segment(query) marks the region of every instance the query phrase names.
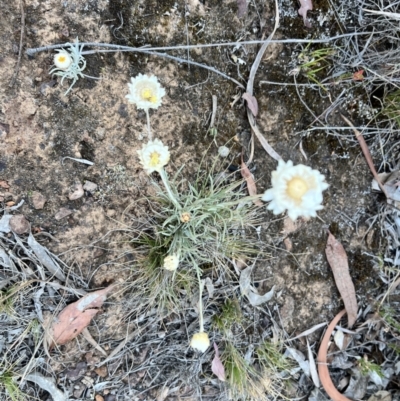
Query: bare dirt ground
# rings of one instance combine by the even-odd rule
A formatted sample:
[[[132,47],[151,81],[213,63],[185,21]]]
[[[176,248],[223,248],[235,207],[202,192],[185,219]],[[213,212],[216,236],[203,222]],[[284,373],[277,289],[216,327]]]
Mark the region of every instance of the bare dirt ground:
[[[106,357],[81,336],[47,355],[41,347],[33,353],[34,344],[28,344],[18,369],[33,356],[47,375],[55,377],[59,387],[69,393],[69,399],[124,400],[235,399],[224,385],[213,377],[210,368],[212,354],[197,356],[188,346],[196,317],[190,310],[193,300],[188,300],[186,311],[156,319],[157,312],[151,311],[137,315],[131,269],[135,261],[126,231],[148,212],[140,201],[153,194],[149,177],[140,166],[136,151],[147,141],[146,114],[127,102],[128,80],[140,73],[157,76],[167,93],[160,109],[151,113],[152,130],[171,150],[171,161],[166,170],[172,175],[181,165],[188,180],[200,168],[204,152],[210,158],[217,156],[218,147],[229,142],[230,156],[219,161],[220,169],[239,169],[242,146],[249,152],[250,129],[241,95],[243,91],[234,83],[204,69],[158,57],[135,53],[100,53],[88,55],[85,73],[101,79],[80,79],[68,95],[64,95],[69,84],[49,75],[53,62],[54,51],[42,52],[30,58],[23,52],[16,82],[10,86],[16,70],[21,28],[21,10],[18,2],[2,1],[0,74],[0,183],[0,199],[4,207],[25,203],[12,213],[25,215],[37,240],[66,263],[64,272],[73,287],[91,291],[117,282],[122,289],[111,295],[89,328],[91,335],[109,355],[131,332],[138,331],[117,358],[102,364]],[[255,80],[255,94],[259,107],[258,125],[268,141],[284,159],[308,165],[324,174],[330,186],[324,193],[324,208],[315,219],[293,223],[287,217],[274,215],[263,208],[259,234],[268,256],[257,262],[254,277],[261,295],[275,286],[275,297],[265,305],[253,309],[238,293],[241,309],[254,320],[242,338],[246,350],[274,326],[291,337],[320,323],[330,321],[343,306],[325,255],[328,228],[345,247],[360,309],[364,314],[373,309],[379,295],[386,291],[379,277],[379,256],[386,252],[387,240],[381,233],[379,224],[371,225],[371,220],[385,202],[384,198],[371,190],[372,175],[351,131],[344,131],[343,136],[330,135],[326,130],[308,129],[316,122],[309,110],[332,126],[346,126],[338,113],[343,112],[356,123],[363,124],[370,109],[368,96],[356,90],[340,98],[343,87],[331,87],[327,93],[319,87],[292,86],[296,57],[307,45],[272,43],[265,53]],[[275,15],[273,2],[251,1],[245,14],[239,19],[237,1],[101,0],[82,1],[24,0],[25,24],[23,49],[75,41],[100,42],[136,46],[162,46],[255,40],[272,33]],[[174,55],[212,66],[246,85],[246,80],[259,47],[247,45],[173,51]],[[280,5],[281,19],[275,38],[309,38],[340,33],[340,27],[328,3],[316,1],[312,13],[313,29],[306,28],[297,13],[298,3],[283,1]],[[255,158],[250,166],[260,193],[268,189],[276,163],[255,140]],[[43,311],[54,315],[67,304],[77,299],[76,294],[47,288],[41,299]],[[288,398],[308,397],[312,389],[310,380],[298,375],[292,382]],[[50,399],[48,393],[28,382],[22,387],[27,399]],[[16,311],[28,322],[34,318],[33,289],[24,295],[27,308]],[[12,325],[1,331],[2,355],[17,340]],[[215,142],[208,132],[214,94],[217,98]],[[69,200],[77,186],[90,182],[80,199]],[[209,303],[208,321],[219,312],[219,300]],[[366,353],[378,363],[380,348],[374,343]],[[372,154],[379,158],[379,142],[371,141]],[[310,342],[319,344],[320,330],[310,335]],[[292,84],[283,86],[266,84],[265,80]],[[306,354],[305,342],[293,345]],[[78,162],[69,158],[90,160],[93,166]],[[391,387],[395,392],[399,381],[393,376]],[[297,80],[301,84],[309,82],[300,74]],[[340,99],[340,103],[330,109],[334,99]]]

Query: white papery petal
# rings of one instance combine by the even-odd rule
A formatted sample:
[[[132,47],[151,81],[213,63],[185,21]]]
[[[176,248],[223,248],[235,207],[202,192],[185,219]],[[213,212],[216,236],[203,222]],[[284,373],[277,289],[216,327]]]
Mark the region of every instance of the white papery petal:
[[[290,218],[295,221],[298,217],[316,217],[316,211],[323,209],[322,203],[323,199],[322,192],[330,186],[324,181],[325,177],[320,172],[302,164],[294,166],[292,161],[285,162],[279,159],[278,168],[272,173],[271,178],[272,187],[265,192],[261,199],[271,203],[266,207],[275,214],[279,214],[287,210]]]
[[[125,96],[129,102],[135,104],[138,109],[142,109],[146,110],[150,109],[157,109],[161,105],[162,101],[162,97],[165,96],[165,90],[160,84],[155,76],[149,76],[140,74],[136,77],[131,79],[131,83],[128,83],[129,90],[129,94]]]

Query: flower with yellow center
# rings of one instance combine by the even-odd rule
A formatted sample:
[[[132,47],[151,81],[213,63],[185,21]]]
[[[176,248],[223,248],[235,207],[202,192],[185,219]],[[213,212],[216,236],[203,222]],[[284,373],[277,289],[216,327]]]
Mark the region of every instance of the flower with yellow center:
[[[178,268],[179,264],[179,256],[175,254],[171,254],[164,258],[164,262],[163,265],[164,269],[171,271],[175,271]]]
[[[165,90],[160,84],[155,76],[149,76],[140,74],[136,77],[131,79],[131,83],[128,84],[129,90],[129,94],[125,96],[129,102],[135,104],[138,109],[148,110],[151,109],[156,109],[160,106],[162,102],[162,98],[165,94]]]
[[[145,145],[143,145],[142,149],[137,151],[139,156],[140,162],[143,166],[144,170],[149,174],[155,171],[160,172],[163,168],[169,161],[170,157],[170,154],[167,146],[164,146],[162,142],[158,139],[149,142]]]
[[[321,204],[323,199],[322,192],[330,186],[324,181],[325,177],[320,172],[309,167],[301,164],[294,166],[292,161],[285,162],[280,160],[276,171],[272,172],[272,188],[268,189],[262,197],[263,201],[270,202],[267,208],[275,214],[279,214],[287,210],[290,218],[295,221],[298,217],[315,217],[317,211],[323,208]]]
[[[183,212],[180,217],[180,221],[183,223],[185,223],[189,222],[191,218],[191,214],[188,212]]]
[[[66,50],[62,49],[63,50],[57,50],[58,52],[54,57],[54,65],[59,69],[63,70],[67,70],[70,66],[72,63],[72,59],[70,55]]]
[[[210,341],[207,333],[205,332],[199,332],[194,334],[189,345],[193,348],[199,351],[204,353],[210,345]]]

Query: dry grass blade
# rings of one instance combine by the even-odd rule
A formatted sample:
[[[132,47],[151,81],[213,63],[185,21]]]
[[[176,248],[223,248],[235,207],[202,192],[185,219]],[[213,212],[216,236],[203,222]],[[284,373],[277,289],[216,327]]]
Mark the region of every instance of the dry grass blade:
[[[256,98],[252,95],[247,92],[242,95],[242,98],[247,101],[247,106],[255,117],[258,115],[258,102]]]
[[[253,96],[254,81],[256,73],[266,49],[270,43],[279,25],[279,10],[278,3],[279,2],[275,1],[276,10],[276,14],[274,28],[271,34],[263,44],[259,51],[253,64],[250,71],[249,78],[246,89],[246,96],[248,97]],[[280,160],[281,156],[271,147],[258,128],[258,127],[254,118],[252,110],[251,110],[248,105],[247,110],[248,119],[251,126],[252,130],[257,137],[266,152],[272,157],[276,160]],[[253,155],[253,150],[248,161],[251,162]]]
[[[319,350],[317,359],[318,367],[318,372],[321,383],[327,393],[332,399],[334,401],[352,401],[340,393],[335,387],[330,377],[330,376],[327,364],[327,354],[329,339],[335,327],[339,321],[346,312],[346,310],[342,310],[332,321],[329,325],[322,340]]]
[[[358,307],[356,297],[354,285],[350,276],[347,255],[341,243],[328,231],[328,239],[325,252],[326,252],[327,259],[332,269],[336,285],[342,297],[348,316],[348,323],[350,329],[353,326],[356,320]]]

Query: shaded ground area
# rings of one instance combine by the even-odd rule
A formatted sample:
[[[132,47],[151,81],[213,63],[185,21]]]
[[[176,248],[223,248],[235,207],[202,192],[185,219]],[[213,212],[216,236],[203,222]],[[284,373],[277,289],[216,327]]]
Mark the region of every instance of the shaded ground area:
[[[140,166],[136,151],[147,141],[146,115],[126,100],[128,80],[140,73],[156,75],[167,92],[160,109],[151,113],[152,130],[171,150],[171,161],[166,170],[172,175],[183,165],[183,175],[188,181],[211,160],[217,156],[218,147],[227,144],[231,149],[230,157],[218,161],[219,169],[240,170],[242,146],[246,158],[250,153],[250,129],[241,95],[243,91],[230,81],[199,67],[138,53],[99,53],[88,55],[85,73],[101,80],[80,79],[69,95],[63,95],[68,86],[48,74],[53,64],[53,52],[41,52],[32,59],[23,54],[16,84],[9,88],[17,61],[20,30],[20,11],[17,3],[3,4],[4,16],[0,22],[1,53],[0,182],[6,183],[0,190],[0,201],[9,206],[25,202],[15,213],[23,214],[29,222],[36,239],[64,261],[69,283],[88,291],[117,282],[122,288],[111,296],[90,328],[91,335],[109,353],[131,333],[137,331],[118,358],[102,364],[105,358],[82,337],[54,351],[43,366],[58,378],[58,385],[70,392],[71,399],[87,399],[95,393],[107,401],[127,399],[226,399],[231,394],[210,373],[211,354],[197,356],[187,345],[196,323],[195,299],[187,299],[181,311],[163,316],[156,310],[141,310],[132,275],[135,258],[126,230],[136,226],[149,212],[143,199],[155,194],[149,179]],[[304,71],[299,71],[294,86],[293,70],[299,66],[299,54],[308,55],[307,45],[272,43],[265,53],[255,81],[255,94],[260,110],[257,123],[268,141],[284,159],[308,165],[324,174],[330,186],[324,194],[324,208],[315,219],[294,223],[282,216],[274,216],[263,207],[259,235],[266,252],[256,263],[254,280],[261,295],[275,286],[275,297],[267,304],[254,309],[236,292],[240,308],[253,325],[240,334],[243,348],[248,349],[273,331],[274,326],[293,336],[319,323],[331,320],[342,304],[325,257],[326,235],[328,229],[342,242],[349,256],[350,271],[361,309],[373,304],[382,290],[378,275],[378,256],[385,252],[386,239],[381,237],[379,225],[370,226],[370,220],[384,204],[382,196],[371,191],[371,174],[351,130],[343,131],[343,135],[313,128],[320,118],[329,126],[344,127],[341,111],[360,125],[372,113],[366,93],[356,85],[344,96],[345,85],[329,86],[328,90],[308,80]],[[26,0],[24,49],[72,41],[101,42],[136,46],[164,46],[256,40],[273,32],[274,6],[260,1],[250,2],[246,15],[238,19],[236,1],[179,2],[166,0],[65,2]],[[172,51],[175,56],[210,65],[245,84],[258,47],[245,45]],[[312,31],[306,28],[297,13],[298,4],[284,1],[280,4],[281,22],[275,38],[309,38],[340,33],[342,24],[325,2],[314,2]],[[250,166],[260,193],[268,189],[276,163],[256,141],[254,158]],[[52,315],[77,297],[68,293],[46,291],[42,298],[43,310]],[[215,299],[208,301],[205,313],[209,324],[220,313],[226,287],[235,287],[236,283],[224,283]],[[294,398],[309,394],[311,380],[299,384],[291,379],[288,393]],[[213,94],[217,97],[216,138],[209,133]],[[76,185],[88,183],[84,195],[75,201],[70,199]],[[379,142],[370,139],[373,155],[379,157]],[[24,390],[45,399],[43,393],[28,386]],[[77,162],[70,158],[89,160],[93,165]],[[24,312],[32,314],[33,306],[28,303]],[[268,81],[291,84],[283,86],[264,83]],[[311,339],[316,342],[321,334],[318,330]],[[37,205],[42,196],[45,201],[43,208]],[[44,352],[34,358],[47,358]],[[306,353],[305,343],[298,347]],[[34,291],[26,294],[28,300]]]

